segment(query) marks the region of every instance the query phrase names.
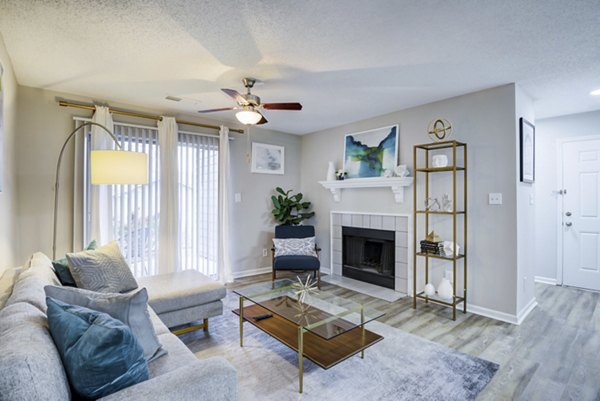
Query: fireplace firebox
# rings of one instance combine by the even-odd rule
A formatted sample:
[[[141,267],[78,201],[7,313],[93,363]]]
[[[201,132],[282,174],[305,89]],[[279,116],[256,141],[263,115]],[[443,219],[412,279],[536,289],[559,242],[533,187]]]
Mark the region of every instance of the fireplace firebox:
[[[342,226],[342,275],[354,279],[388,288],[395,289],[395,232],[393,231]]]

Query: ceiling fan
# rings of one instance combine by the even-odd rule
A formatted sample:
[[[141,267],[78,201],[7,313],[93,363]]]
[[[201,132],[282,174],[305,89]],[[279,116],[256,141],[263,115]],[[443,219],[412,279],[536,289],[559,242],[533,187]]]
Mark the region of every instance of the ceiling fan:
[[[271,110],[302,110],[302,105],[296,102],[288,103],[261,103],[260,97],[252,94],[251,90],[256,82],[255,78],[243,78],[242,82],[247,90],[247,94],[241,94],[235,90],[231,89],[220,89],[226,94],[236,100],[238,107],[232,107],[212,109],[197,111],[200,113],[206,113],[230,110],[241,110],[236,113],[236,118],[242,123],[246,125],[264,124],[268,122],[265,117],[258,111],[262,109]]]

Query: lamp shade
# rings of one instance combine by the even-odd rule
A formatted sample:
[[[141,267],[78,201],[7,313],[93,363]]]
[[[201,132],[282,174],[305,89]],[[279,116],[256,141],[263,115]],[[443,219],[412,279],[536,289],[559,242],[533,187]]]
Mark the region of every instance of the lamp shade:
[[[236,113],[236,118],[243,124],[248,125],[252,125],[256,124],[262,119],[262,115],[259,113],[253,110],[243,110]]]
[[[146,153],[117,150],[92,150],[90,158],[91,179],[91,183],[95,185],[102,184],[148,184],[148,162]]]

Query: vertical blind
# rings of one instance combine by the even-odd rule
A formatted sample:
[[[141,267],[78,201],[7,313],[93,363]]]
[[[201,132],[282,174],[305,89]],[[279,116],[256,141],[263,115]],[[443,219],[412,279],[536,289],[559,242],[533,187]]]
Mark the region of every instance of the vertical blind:
[[[180,241],[179,258],[181,265],[176,270],[195,269],[210,277],[218,277],[218,216],[219,138],[180,131],[178,137],[178,172],[171,172],[178,175],[179,191],[179,225]],[[113,237],[118,243],[125,258],[136,277],[158,274],[159,227],[160,221],[160,175],[158,133],[156,128],[126,124],[114,123],[114,133],[125,150],[148,153],[149,169],[148,185],[111,185],[111,200]],[[84,230],[86,241],[90,241],[89,234],[90,208],[89,153],[91,149],[91,128],[86,126],[85,137],[86,156],[85,161],[84,205],[85,209]]]
[[[212,136],[203,136],[180,132],[178,136],[179,213],[180,253],[179,258],[182,270],[193,269],[198,270],[211,277],[218,277],[218,194],[219,138]]]

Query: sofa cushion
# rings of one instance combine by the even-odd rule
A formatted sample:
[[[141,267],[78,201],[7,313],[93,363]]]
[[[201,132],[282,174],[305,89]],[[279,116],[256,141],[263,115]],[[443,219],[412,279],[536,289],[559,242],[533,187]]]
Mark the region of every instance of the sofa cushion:
[[[274,259],[273,269],[278,270],[318,270],[320,267],[320,262],[318,258],[311,256],[281,256]]]
[[[18,267],[14,268],[11,268],[4,271],[0,278],[0,309],[2,309],[5,305],[12,292],[14,285],[19,275],[23,269],[22,267]]]
[[[112,241],[96,250],[83,251],[78,253],[70,253],[66,255],[72,275],[78,287],[98,292],[115,293],[124,293],[138,288],[138,285],[128,265],[122,255],[116,241]]]
[[[21,302],[4,307],[0,312],[0,399],[15,401],[62,401],[70,399],[70,388],[59,354],[48,329],[46,315],[38,308],[28,303]]]
[[[149,299],[149,304],[155,311],[159,315],[164,312],[168,312],[209,303],[224,298],[226,294],[225,287],[221,284],[194,270],[187,270],[179,272],[145,277],[139,279],[140,286],[147,287]]]
[[[13,289],[12,293],[7,302],[6,306],[20,302],[23,302],[31,304],[40,310],[45,313],[46,309],[45,294],[43,288],[46,285],[55,285],[60,286],[60,283],[53,270],[50,259],[45,255],[41,253],[35,253],[32,258],[30,267],[21,273],[18,277]]]
[[[53,260],[52,264],[56,274],[60,281],[63,286],[77,287],[76,283],[70,271],[66,256],[57,260]],[[92,240],[85,250],[94,250],[97,248],[97,244],[96,240]]]
[[[159,339],[168,353],[163,357],[152,361],[148,363],[148,366],[151,378],[158,376],[178,368],[179,367],[193,362],[197,359],[187,346],[177,338],[174,334],[167,332],[159,336]]]
[[[97,399],[144,381],[149,378],[148,366],[142,348],[129,328],[125,324],[105,313],[94,311],[85,307],[70,305],[48,297],[48,322],[52,336],[60,354],[72,388],[80,396],[87,399]]]
[[[77,288],[67,287],[46,286],[44,289],[47,296],[59,300],[68,304],[82,306],[90,309],[108,314],[126,324],[130,329],[142,347],[147,360],[155,359],[166,354],[155,333],[148,309],[148,296],[145,287],[126,294],[110,293],[101,293]]]

